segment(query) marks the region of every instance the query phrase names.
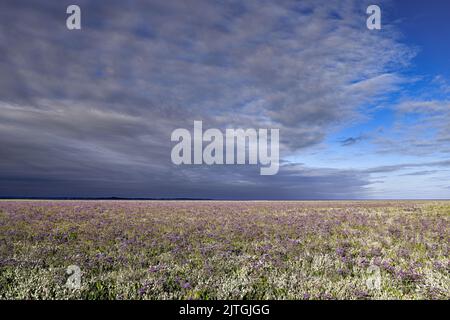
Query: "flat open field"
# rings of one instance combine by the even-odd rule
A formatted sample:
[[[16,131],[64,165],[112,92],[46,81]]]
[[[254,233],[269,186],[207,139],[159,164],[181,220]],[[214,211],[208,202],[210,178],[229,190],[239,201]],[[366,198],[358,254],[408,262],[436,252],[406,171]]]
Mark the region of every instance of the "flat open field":
[[[344,202],[227,202],[205,201],[201,202],[177,201],[0,201],[0,298],[53,299],[77,298],[90,299],[450,299],[449,252],[450,202],[408,202],[404,201]],[[66,272],[69,265],[79,266],[81,283],[79,288],[67,287],[68,276]]]

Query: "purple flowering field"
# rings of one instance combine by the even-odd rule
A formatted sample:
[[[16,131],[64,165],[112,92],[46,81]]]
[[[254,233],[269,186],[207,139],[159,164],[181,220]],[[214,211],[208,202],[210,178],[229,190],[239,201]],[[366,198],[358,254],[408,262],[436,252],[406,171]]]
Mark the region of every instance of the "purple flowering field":
[[[308,202],[132,201],[13,201],[0,201],[0,299],[364,299],[450,299],[449,253],[450,202],[436,201]],[[78,266],[81,271],[81,283],[78,289],[67,286],[67,267],[71,265]]]

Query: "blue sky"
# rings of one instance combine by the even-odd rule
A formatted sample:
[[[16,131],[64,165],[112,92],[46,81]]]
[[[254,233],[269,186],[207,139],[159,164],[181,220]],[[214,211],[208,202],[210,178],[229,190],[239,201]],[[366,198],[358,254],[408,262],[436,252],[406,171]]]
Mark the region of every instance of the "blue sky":
[[[0,161],[0,196],[70,196],[177,197],[231,199],[337,199],[450,198],[450,44],[447,34],[450,30],[450,3],[444,0],[422,1],[281,0],[217,1],[209,0],[175,1],[110,1],[78,0],[82,13],[82,30],[70,31],[65,27],[65,9],[73,1],[6,0],[0,4],[0,141],[2,147]],[[170,135],[175,128],[192,128],[193,120],[201,120],[207,128],[280,128],[282,166],[276,176],[262,177],[255,166],[175,166],[170,160],[171,144]],[[366,9],[369,4],[380,5],[382,13],[382,30],[366,29]]]
[[[445,40],[445,36],[450,28],[449,14],[450,8],[450,3],[447,1],[430,1],[426,2],[417,0],[411,1],[394,1],[392,8],[388,11],[386,16],[387,20],[395,25],[404,36],[404,40],[409,46],[418,46],[419,52],[415,59],[413,60],[414,64],[411,69],[412,74],[416,73],[431,76],[444,76],[448,78],[450,75],[450,58],[448,53],[450,52],[450,42]]]

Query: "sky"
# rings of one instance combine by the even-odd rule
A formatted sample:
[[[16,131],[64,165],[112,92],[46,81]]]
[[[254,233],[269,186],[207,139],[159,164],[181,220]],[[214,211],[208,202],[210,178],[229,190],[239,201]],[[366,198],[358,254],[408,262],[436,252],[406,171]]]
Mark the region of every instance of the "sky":
[[[102,1],[89,0],[53,1],[2,0],[0,4],[0,197],[120,197],[299,200],[304,199],[442,199],[450,197],[450,3],[446,0],[412,1],[313,0],[309,1],[277,0]],[[252,165],[174,165],[171,160],[171,133],[178,128],[192,129],[194,120],[202,120],[204,128],[278,128],[280,132],[280,169],[277,175],[261,176],[259,167]],[[81,30],[68,30],[66,26],[66,7],[76,3],[81,9]],[[368,30],[366,8],[372,4],[381,6],[382,30]]]

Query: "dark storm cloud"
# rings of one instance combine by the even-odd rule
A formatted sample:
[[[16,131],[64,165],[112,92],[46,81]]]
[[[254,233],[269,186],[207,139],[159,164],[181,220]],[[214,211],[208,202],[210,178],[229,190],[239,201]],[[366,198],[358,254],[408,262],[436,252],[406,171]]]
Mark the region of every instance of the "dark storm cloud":
[[[282,199],[286,200],[301,199],[346,199],[350,196],[363,198],[368,196],[365,188],[368,184],[368,174],[347,170],[301,168],[282,170],[275,176],[260,176],[255,167],[234,167],[226,166],[209,168],[201,166],[190,168],[174,166],[171,172],[167,171],[158,175],[147,170],[142,170],[141,176],[132,176],[125,174],[125,167],[115,173],[99,169],[93,171],[93,176],[86,175],[82,176],[69,175],[70,179],[66,178],[62,179],[56,175],[52,177],[48,175],[23,178],[19,176],[4,177],[4,183],[0,187],[0,193],[7,195],[16,195],[19,189],[21,195],[28,196],[67,196],[106,197],[113,196],[146,197],[150,196],[167,198],[176,197],[180,198],[237,199]]]
[[[382,34],[368,32],[365,26],[365,4],[359,1],[128,1],[76,1],[82,10],[82,31],[67,31],[65,9],[72,1],[19,1],[3,1],[0,5],[0,140],[1,147],[0,174],[2,195],[107,195],[221,198],[329,198],[364,195],[368,174],[351,171],[284,166],[276,177],[260,177],[256,168],[174,167],[170,160],[170,133],[177,127],[192,128],[193,120],[203,120],[206,127],[229,127],[280,128],[283,153],[287,153],[320,143],[331,129],[360,117],[359,108],[379,100],[382,94],[396,88],[403,80],[396,72],[398,67],[407,64],[412,53],[393,39],[388,30]]]

